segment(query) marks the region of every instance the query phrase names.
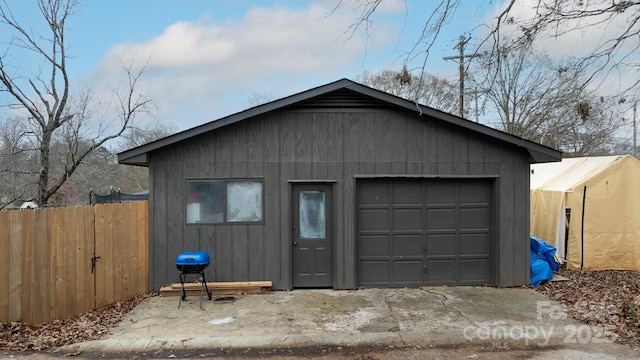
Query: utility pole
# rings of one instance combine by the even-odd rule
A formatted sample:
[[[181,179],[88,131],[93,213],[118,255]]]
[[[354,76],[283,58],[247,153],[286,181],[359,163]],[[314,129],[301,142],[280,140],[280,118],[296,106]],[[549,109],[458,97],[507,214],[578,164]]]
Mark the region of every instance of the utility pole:
[[[481,56],[478,54],[464,54],[464,49],[466,44],[470,38],[468,38],[461,34],[458,44],[453,49],[459,49],[459,55],[453,56],[443,57],[444,60],[459,60],[459,75],[460,79],[459,84],[459,105],[460,117],[464,117],[464,77],[465,73],[464,66],[464,58],[471,58]]]

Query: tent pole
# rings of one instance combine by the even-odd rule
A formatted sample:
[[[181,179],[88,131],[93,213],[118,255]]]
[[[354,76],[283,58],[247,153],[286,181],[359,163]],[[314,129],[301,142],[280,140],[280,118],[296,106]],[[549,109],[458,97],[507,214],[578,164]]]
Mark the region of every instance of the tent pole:
[[[587,187],[585,184],[583,191],[583,196],[581,225],[581,271],[582,271],[584,263],[584,233],[585,213],[586,197]]]

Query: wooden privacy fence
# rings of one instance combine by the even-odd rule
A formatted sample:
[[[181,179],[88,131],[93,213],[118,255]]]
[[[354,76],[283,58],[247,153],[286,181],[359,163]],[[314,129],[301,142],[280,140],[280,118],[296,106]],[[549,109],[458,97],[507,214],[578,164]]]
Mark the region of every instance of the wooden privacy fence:
[[[31,323],[42,323],[75,315],[143,293],[148,290],[148,201],[113,204],[0,212],[0,322],[15,321],[19,320]]]

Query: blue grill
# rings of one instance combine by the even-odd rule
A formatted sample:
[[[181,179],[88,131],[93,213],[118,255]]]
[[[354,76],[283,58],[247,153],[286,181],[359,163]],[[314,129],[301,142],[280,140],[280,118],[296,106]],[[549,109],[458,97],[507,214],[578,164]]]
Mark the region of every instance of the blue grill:
[[[200,275],[201,279],[200,307],[202,308],[202,302],[205,289],[210,301],[212,298],[212,294],[208,288],[205,276],[204,271],[210,264],[210,255],[206,252],[187,251],[180,254],[178,256],[175,263],[177,268],[181,271],[180,275],[181,289],[181,294],[178,306],[179,309],[182,301],[186,299],[186,292],[184,287],[185,281],[188,275]]]

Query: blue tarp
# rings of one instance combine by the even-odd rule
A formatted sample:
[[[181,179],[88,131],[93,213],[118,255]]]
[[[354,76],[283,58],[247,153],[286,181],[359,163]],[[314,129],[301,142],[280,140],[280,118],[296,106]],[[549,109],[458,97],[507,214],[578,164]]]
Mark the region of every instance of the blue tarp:
[[[533,286],[540,286],[544,281],[551,280],[553,276],[553,271],[557,271],[559,267],[554,258],[556,248],[544,241],[532,235],[530,237],[530,284]]]

